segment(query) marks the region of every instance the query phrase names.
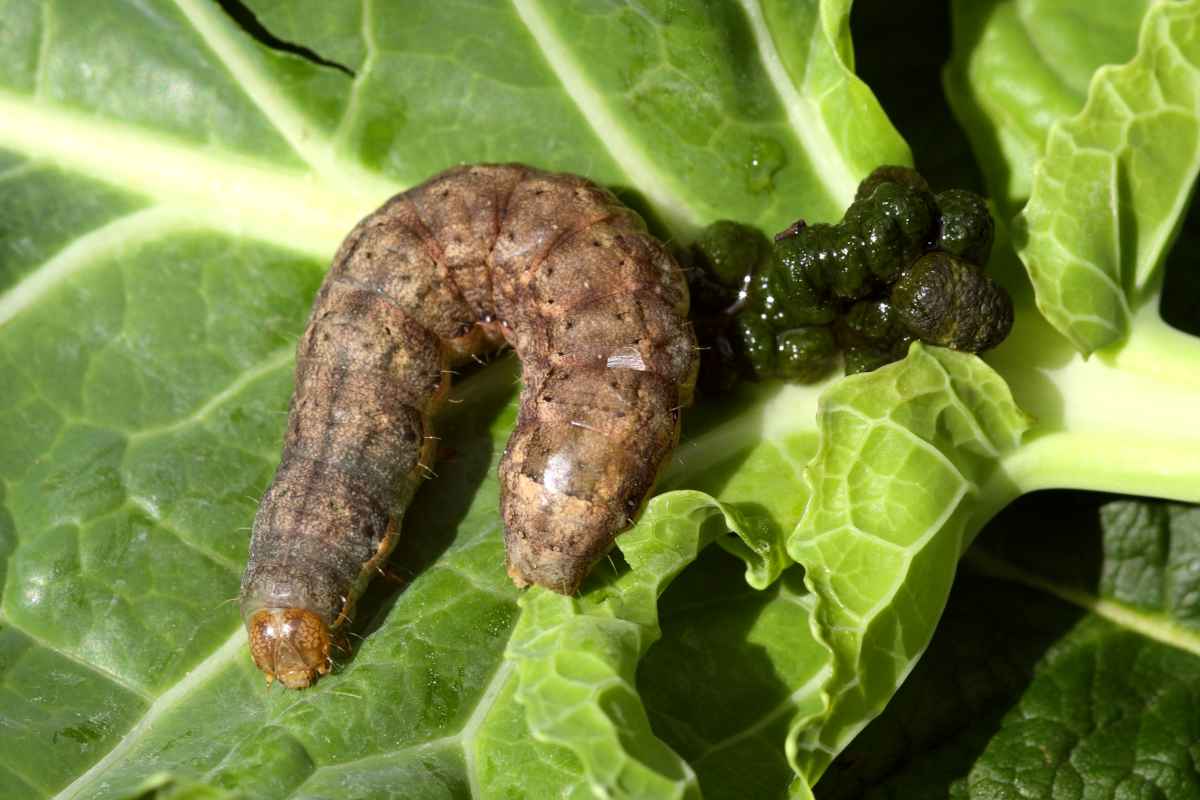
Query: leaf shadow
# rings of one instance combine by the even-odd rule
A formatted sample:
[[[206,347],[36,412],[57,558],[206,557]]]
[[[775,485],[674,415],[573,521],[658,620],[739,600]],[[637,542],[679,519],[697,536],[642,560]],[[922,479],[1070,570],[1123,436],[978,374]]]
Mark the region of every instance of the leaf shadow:
[[[858,0],[851,9],[851,25],[855,46],[855,71],[872,90],[893,123],[910,145],[916,166],[935,188],[957,187],[983,192],[983,181],[964,130],[952,114],[942,91],[942,70],[951,46],[952,31],[948,4],[924,4],[918,14],[910,4],[878,0]],[[960,44],[967,53],[984,32],[982,25],[979,29],[959,31],[969,37]],[[999,141],[986,142],[987,152],[999,152]],[[983,3],[999,6],[998,0],[976,0]],[[975,126],[991,134],[991,126]],[[908,43],[898,49],[896,44]]]
[[[978,572],[969,559],[962,562],[944,616],[926,653],[886,708],[832,764],[816,788],[819,800],[842,800],[846,798],[941,798],[953,796],[1000,729],[1008,712],[1015,707],[1049,649],[1082,620],[1087,612],[1044,592]],[[1036,573],[1059,583],[1093,588],[1099,583],[1103,557],[1098,508],[1107,496],[1079,492],[1055,491],[1026,495],[990,522],[973,547],[1023,568],[1038,567]],[[1051,564],[1056,575],[1046,575]]]
[[[1200,205],[1193,196],[1186,214],[1182,219],[1179,233],[1165,257],[1161,272],[1160,313],[1166,323],[1185,333],[1200,337],[1200,269],[1196,267],[1195,254],[1200,247]]]
[[[639,668],[638,685],[656,734],[694,766],[705,798],[785,797],[793,776],[784,751],[784,741],[792,713],[788,700],[797,681],[782,674],[776,662],[781,655],[762,643],[762,627],[778,627],[781,613],[787,615],[790,605],[780,594],[805,595],[803,567],[795,564],[764,590],[756,590],[745,581],[745,562],[712,545],[664,592],[659,605],[663,637],[650,648]],[[771,385],[750,384],[730,396],[701,396],[684,424],[688,438],[680,448],[664,489],[696,489],[712,494],[734,510],[760,541],[782,542],[786,532],[778,511],[758,501],[721,497],[742,472],[764,435]],[[713,517],[708,524],[720,525],[724,536],[735,537],[721,517]],[[687,441],[700,442],[698,449],[688,449]],[[807,619],[795,623],[806,633]]]
[[[638,683],[655,733],[693,765],[705,798],[784,797],[793,776],[782,747],[790,715],[787,701],[794,687],[779,674],[774,655],[759,639],[765,634],[758,628],[778,626],[780,592],[802,590],[802,569],[793,568],[767,590],[757,591],[744,582],[742,562],[716,547],[708,547],[694,565],[680,575],[659,600],[663,637],[650,648],[638,670]]]
[[[497,503],[491,492],[484,492],[485,497],[477,497],[496,468],[496,442],[491,430],[498,420],[512,412],[519,362],[509,354],[490,367],[491,373],[477,373],[456,386],[451,403],[434,420],[435,435],[439,435],[439,455],[434,467],[437,476],[423,482],[407,511],[396,546],[383,568],[384,574],[375,576],[359,601],[349,633],[354,640],[364,639],[382,626],[393,608],[410,585],[464,535],[471,534],[463,525],[477,502],[490,503],[489,508],[498,516]],[[497,563],[497,575],[508,582],[501,563]],[[470,395],[459,408],[452,401]],[[482,535],[500,535],[490,528]]]
[[[668,241],[670,237],[669,230],[655,209],[653,205],[642,191],[632,186],[619,185],[605,185],[607,189],[613,193],[621,203],[638,213],[646,223],[649,231],[662,241]]]

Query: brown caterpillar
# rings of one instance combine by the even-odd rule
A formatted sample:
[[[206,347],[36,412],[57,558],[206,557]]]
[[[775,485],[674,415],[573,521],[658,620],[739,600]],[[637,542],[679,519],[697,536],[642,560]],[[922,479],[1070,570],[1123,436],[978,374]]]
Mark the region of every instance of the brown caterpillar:
[[[450,366],[508,343],[521,359],[523,384],[518,419],[499,467],[508,573],[519,587],[534,583],[573,594],[589,569],[636,516],[678,437],[680,409],[690,403],[697,362],[684,275],[666,248],[646,232],[643,220],[606,190],[581,177],[511,164],[453,168],[392,199],[358,224],[342,244],[317,298],[296,354],[295,387],[281,462],[255,518],[250,556],[241,586],[241,605],[256,666],[288,687],[305,687],[330,668],[331,632],[347,620],[355,600],[396,541],[400,520],[434,456],[431,419],[446,393]]]

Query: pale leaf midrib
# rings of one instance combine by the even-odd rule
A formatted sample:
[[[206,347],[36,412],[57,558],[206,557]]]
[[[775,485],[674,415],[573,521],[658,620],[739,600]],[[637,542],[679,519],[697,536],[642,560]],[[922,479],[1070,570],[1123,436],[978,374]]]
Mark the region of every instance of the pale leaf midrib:
[[[1017,583],[1048,594],[1091,613],[1121,628],[1200,657],[1200,632],[1185,627],[1164,614],[1145,611],[1118,601],[1096,596],[1080,589],[1058,584],[974,547],[964,558],[966,562],[984,575]]]
[[[284,169],[261,160],[211,146],[198,146],[152,131],[0,90],[0,146],[29,157],[48,161],[187,213],[197,225],[234,236],[247,236],[324,260],[331,256],[344,236],[365,214],[402,187],[376,181],[368,185],[332,184],[316,174]]]
[[[229,71],[236,83],[283,137],[302,160],[321,176],[323,181],[334,186],[356,187],[355,192],[367,187],[378,187],[371,193],[385,196],[393,187],[376,174],[366,170],[357,163],[341,157],[332,138],[322,131],[294,101],[278,89],[277,81],[263,69],[263,56],[256,42],[238,28],[219,6],[211,0],[173,0],[203,40]]]
[[[342,116],[334,133],[335,147],[345,147],[359,115],[364,87],[372,78],[379,55],[379,47],[375,40],[373,26],[371,20],[374,11],[371,0],[360,0],[361,15],[360,34],[363,41],[365,56],[354,77],[348,99]]]
[[[748,20],[763,67],[784,108],[790,128],[801,148],[811,160],[814,174],[823,182],[826,192],[838,207],[847,207],[853,198],[858,180],[835,141],[819,110],[795,85],[782,59],[766,21],[759,0],[738,0]]]
[[[137,745],[158,719],[171,711],[185,698],[246,652],[247,641],[244,629],[240,624],[232,635],[216,650],[171,687],[156,698],[137,722],[110,751],[74,781],[54,796],[53,800],[64,800],[88,795],[84,794],[92,781],[107,772],[130,750]]]
[[[645,195],[677,236],[688,237],[700,227],[700,215],[681,197],[674,177],[663,172],[611,110],[603,94],[588,78],[584,70],[541,7],[539,0],[511,0],[519,18],[529,32],[552,71],[562,84],[564,91],[573,102],[595,134],[597,139],[629,179],[630,183]]]
[[[230,73],[235,82],[304,161],[319,172],[327,172],[336,159],[329,143],[313,123],[282,94],[262,70],[260,61],[241,39],[249,38],[242,32],[234,30],[232,22],[217,3],[200,0],[172,0],[192,27]]]
[[[152,206],[116,219],[72,240],[69,244],[27,274],[0,296],[0,328],[20,313],[31,307],[43,297],[82,271],[106,259],[114,257],[125,251],[169,233],[181,231],[195,224],[193,218],[180,210],[158,206]]]

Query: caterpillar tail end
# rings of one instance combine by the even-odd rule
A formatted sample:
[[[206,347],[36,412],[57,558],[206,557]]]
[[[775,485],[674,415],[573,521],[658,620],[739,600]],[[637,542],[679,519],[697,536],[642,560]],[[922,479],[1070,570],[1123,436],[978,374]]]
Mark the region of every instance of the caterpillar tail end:
[[[266,608],[254,612],[247,621],[251,654],[255,664],[265,675],[268,685],[277,679],[287,688],[298,689],[309,687],[321,676],[328,673],[332,662],[331,653],[332,641],[328,625],[316,613],[300,608]]]
[[[590,569],[592,561],[569,556],[550,551],[535,551],[519,546],[510,546],[506,565],[508,575],[517,588],[523,589],[532,584],[541,586],[557,593],[570,596],[576,593]]]

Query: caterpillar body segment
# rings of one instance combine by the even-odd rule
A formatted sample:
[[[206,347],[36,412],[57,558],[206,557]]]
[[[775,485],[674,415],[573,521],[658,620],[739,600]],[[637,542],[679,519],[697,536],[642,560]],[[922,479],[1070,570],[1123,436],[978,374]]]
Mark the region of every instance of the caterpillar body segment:
[[[518,419],[499,469],[508,572],[517,585],[539,584],[563,593],[573,593],[592,565],[636,516],[678,437],[680,409],[690,402],[698,362],[683,274],[665,247],[646,232],[643,221],[610,193],[579,176],[547,173],[520,165],[478,165],[451,169],[392,199],[357,225],[344,242],[319,293],[297,351],[296,380],[281,463],[256,517],[241,599],[256,665],[289,687],[305,687],[330,668],[331,632],[350,616],[354,601],[395,544],[400,519],[433,461],[432,418],[445,396],[451,366],[508,343],[521,359],[523,384]]]

